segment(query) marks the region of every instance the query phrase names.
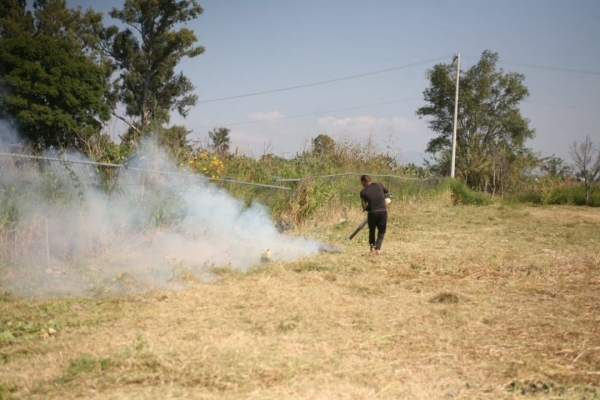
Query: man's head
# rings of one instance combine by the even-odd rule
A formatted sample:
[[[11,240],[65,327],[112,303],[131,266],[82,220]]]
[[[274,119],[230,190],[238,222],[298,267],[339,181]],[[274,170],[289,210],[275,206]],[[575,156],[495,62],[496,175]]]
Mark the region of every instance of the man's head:
[[[364,187],[371,183],[371,179],[369,175],[362,175],[361,178],[361,182],[363,186]]]

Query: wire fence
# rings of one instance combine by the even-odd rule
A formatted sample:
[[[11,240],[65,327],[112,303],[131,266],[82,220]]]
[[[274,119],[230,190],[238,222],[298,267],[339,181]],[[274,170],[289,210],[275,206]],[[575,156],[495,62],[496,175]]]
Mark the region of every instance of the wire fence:
[[[187,216],[206,212],[212,217],[237,215],[247,210],[258,215],[269,214],[282,232],[312,215],[323,206],[336,208],[342,214],[359,209],[360,176],[364,174],[352,172],[291,178],[270,177],[268,183],[250,182],[227,178],[209,178],[202,175],[180,172],[149,157],[145,164],[133,165],[102,163],[65,156],[36,156],[25,154],[0,152],[0,264],[9,260],[31,257],[50,260],[49,248],[53,248],[52,255],[67,258],[78,249],[87,249],[91,252],[114,239],[152,238],[153,232],[164,229],[188,229]],[[381,182],[398,198],[415,195],[439,183],[439,178],[418,179],[386,174],[369,174],[373,180]],[[196,229],[210,229],[201,225]]]
[[[422,179],[400,176],[389,174],[376,174],[366,173],[346,172],[344,173],[312,176],[299,178],[290,178],[286,179],[276,178],[275,181],[281,183],[302,181],[308,179],[318,179],[327,180],[331,183],[338,180],[346,180],[348,188],[350,187],[352,181],[359,182],[362,175],[369,175],[372,179],[376,180],[385,185],[391,191],[395,188],[397,189],[409,182],[427,186],[434,186],[440,183],[442,178],[437,178],[431,177]]]
[[[104,163],[82,160],[77,160],[61,158],[26,155],[0,152],[0,157],[11,157],[19,159],[24,159],[71,164],[79,164],[100,167],[105,167],[117,169],[123,169],[140,172],[181,177],[188,178],[192,177],[197,179],[199,175],[187,173],[159,170],[155,170],[130,166],[126,164],[120,164]],[[244,185],[250,185],[260,187],[267,187],[277,189],[289,190],[290,188],[286,187],[250,182],[239,181],[231,178],[215,178],[203,177],[204,180],[209,181],[219,182]],[[5,166],[6,162],[0,165]]]
[[[436,186],[441,182],[441,178],[430,178],[422,179],[386,174],[377,174],[350,172],[289,178],[271,177],[272,181],[268,183],[250,182],[228,177],[212,178],[201,175],[171,170],[154,168],[152,163],[141,166],[97,162],[63,156],[56,157],[0,152],[0,169],[3,174],[11,170],[15,171],[24,170],[26,165],[31,168],[70,175],[71,179],[67,179],[63,186],[71,182],[76,192],[79,186],[95,186],[110,193],[117,187],[122,191],[129,186],[150,186],[160,180],[183,186],[200,184],[209,182],[228,191],[234,196],[242,199],[248,204],[257,201],[271,207],[292,196],[304,185],[308,183],[316,186],[330,197],[333,192],[340,201],[358,202],[358,194],[362,188],[359,177],[365,174],[370,175],[372,179],[385,185],[396,197],[416,195],[429,188]],[[32,176],[25,173],[15,173],[16,184],[26,185]],[[97,179],[102,171],[105,179]]]

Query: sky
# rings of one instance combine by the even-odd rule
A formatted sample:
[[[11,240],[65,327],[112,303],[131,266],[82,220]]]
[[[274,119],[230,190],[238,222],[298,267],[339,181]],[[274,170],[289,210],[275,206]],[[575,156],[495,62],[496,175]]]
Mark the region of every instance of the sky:
[[[353,0],[198,0],[205,13],[188,24],[207,51],[194,59],[184,59],[179,67],[195,86],[199,101],[185,119],[174,113],[171,122],[184,125],[191,131],[190,140],[207,140],[208,132],[217,127],[230,128],[231,149],[257,157],[267,153],[290,158],[310,147],[310,141],[322,133],[335,139],[364,143],[370,137],[382,149],[405,163],[422,164],[427,143],[437,135],[428,128],[427,120],[416,116],[416,110],[425,105],[422,92],[429,86],[426,71],[438,63],[451,63],[454,54],[460,54],[462,71],[476,64],[484,50],[499,53],[499,67],[506,72],[523,73],[530,95],[519,107],[537,136],[525,144],[542,156],[556,155],[571,164],[570,145],[589,136],[596,144],[600,141],[600,0],[374,0],[369,2]],[[124,0],[66,0],[69,7],[82,6],[107,13],[112,7],[121,8]],[[116,138],[124,127],[113,121],[106,129]],[[106,14],[105,25],[118,23]]]

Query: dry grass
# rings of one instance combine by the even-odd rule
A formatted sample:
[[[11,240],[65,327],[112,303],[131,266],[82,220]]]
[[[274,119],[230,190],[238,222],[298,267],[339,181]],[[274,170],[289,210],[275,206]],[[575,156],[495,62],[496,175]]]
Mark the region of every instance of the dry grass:
[[[533,398],[600,399],[600,209],[559,207],[450,206],[450,199],[421,203],[399,202],[391,212],[389,229],[380,258],[367,257],[366,232],[362,232],[350,243],[346,238],[363,216],[345,211],[350,221],[340,224],[336,216],[306,228],[327,242],[340,246],[343,252],[290,263],[269,263],[243,274],[222,268],[213,284],[189,281],[184,291],[159,291],[116,297],[27,300],[4,296],[0,302],[0,398],[71,398],[328,399],[498,399]]]

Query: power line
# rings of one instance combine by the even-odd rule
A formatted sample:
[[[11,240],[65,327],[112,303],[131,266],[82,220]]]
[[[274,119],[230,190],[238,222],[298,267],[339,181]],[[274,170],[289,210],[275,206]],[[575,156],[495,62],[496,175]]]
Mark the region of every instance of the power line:
[[[297,89],[325,84],[362,77],[408,68],[410,67],[442,60],[450,57],[450,55],[436,58],[405,65],[396,67],[354,75],[306,84],[271,90],[251,93],[227,97],[198,101],[198,104],[228,100],[260,95]]]
[[[313,86],[357,78],[372,75],[383,73],[441,60],[450,57],[445,56],[428,60],[396,67],[355,75],[334,79],[278,89],[233,96],[200,101],[198,103],[204,103],[221,101],[253,96],[284,91]],[[328,111],[265,119],[261,120],[235,122],[224,124],[215,124],[191,128],[193,130],[211,128],[217,126],[227,127],[257,123],[261,123],[289,119],[321,115],[331,113],[346,111],[391,104],[419,99],[421,97],[414,97],[405,99],[341,109],[337,109]],[[551,70],[563,72],[596,75],[600,75],[600,72],[563,68],[552,67],[539,65],[509,62],[499,62],[501,63],[541,69]],[[600,111],[600,109],[539,102],[527,100],[522,101],[540,105],[556,107],[586,110],[596,111]],[[471,59],[473,57],[466,57]]]
[[[599,109],[588,107],[573,106],[560,104],[547,103],[543,102],[539,102],[527,100],[523,100],[523,103],[524,102],[541,105],[557,107],[563,108],[567,108],[584,110],[588,110],[600,112],[600,109]]]
[[[600,72],[594,71],[574,69],[569,68],[553,67],[540,65],[520,63],[500,61],[498,62],[501,63],[529,68],[539,69],[546,70],[562,72],[578,74],[583,74],[600,76]]]
[[[374,104],[353,107],[313,113],[296,115],[265,119],[261,120],[249,121],[238,122],[223,124],[215,124],[207,126],[203,126],[191,128],[193,130],[203,129],[215,127],[217,126],[222,127],[228,127],[256,123],[261,123],[273,121],[297,118],[320,115],[338,112],[353,110],[372,107],[380,106],[415,100],[421,99],[421,97],[414,97],[410,98]]]
[[[325,84],[379,74],[434,62],[449,58],[450,54],[445,56],[418,62],[390,68],[338,78],[322,81],[276,89],[238,95],[211,99],[198,101],[197,103],[208,103],[235,99],[254,96],[291,90]],[[499,61],[500,64],[505,64],[530,68],[570,73],[600,76],[600,72],[596,71],[582,70],[569,68],[555,67],[533,64],[521,63],[506,61]],[[474,57],[466,57],[469,59],[479,59]]]
[[[386,102],[340,109],[326,111],[314,113],[303,114],[258,120],[250,121],[244,121],[221,124],[215,124],[190,128],[192,130],[207,129],[217,127],[228,127],[242,125],[275,121],[298,118],[321,115],[326,114],[372,107],[380,106],[421,99],[421,97],[413,97],[410,98]],[[596,111],[600,112],[600,109],[585,107],[573,106],[558,104],[539,102],[527,100],[521,100],[524,102],[540,105],[565,108]]]
[[[511,65],[529,68],[545,70],[561,72],[577,74],[582,74],[600,76],[600,72],[598,71],[583,70],[577,69],[559,67],[555,67],[542,65],[523,63],[499,60],[498,63],[501,64]],[[467,57],[467,59],[472,60],[479,60],[479,58],[473,57]]]

